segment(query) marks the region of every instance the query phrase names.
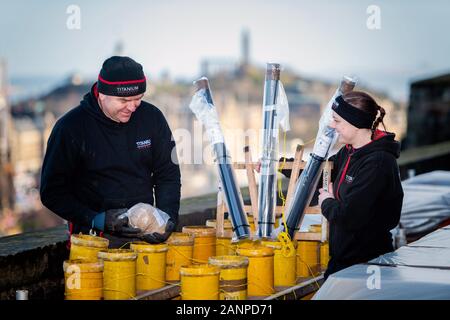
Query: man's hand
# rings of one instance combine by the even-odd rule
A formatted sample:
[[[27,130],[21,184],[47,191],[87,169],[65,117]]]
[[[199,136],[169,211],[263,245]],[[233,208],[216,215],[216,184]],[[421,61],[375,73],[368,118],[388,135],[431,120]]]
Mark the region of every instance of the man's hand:
[[[319,204],[319,207],[321,207],[324,200],[330,198],[334,199],[333,186],[333,184],[331,183],[329,183],[329,187],[328,190],[330,191],[326,191],[322,188],[319,189],[319,196],[318,200]]]
[[[121,237],[125,237],[132,238],[137,237],[141,230],[138,228],[128,227],[128,217],[119,218],[120,215],[128,211],[128,208],[122,208],[120,209],[110,209],[105,212],[105,232]]]
[[[261,162],[259,159],[257,163],[256,163],[254,168],[257,173],[260,173],[261,167]]]
[[[175,226],[175,224],[170,218],[167,222],[164,234],[157,233],[145,234],[141,236],[141,239],[146,242],[153,244],[157,244],[165,242],[169,237],[173,231],[175,231],[176,224]]]

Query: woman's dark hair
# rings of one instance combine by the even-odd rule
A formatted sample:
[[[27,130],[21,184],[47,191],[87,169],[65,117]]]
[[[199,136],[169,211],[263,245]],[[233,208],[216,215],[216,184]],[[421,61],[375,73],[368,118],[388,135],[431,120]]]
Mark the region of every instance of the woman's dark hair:
[[[387,130],[383,121],[383,119],[386,113],[384,109],[376,103],[376,102],[371,96],[364,92],[358,91],[352,91],[343,95],[343,99],[348,103],[357,108],[374,116],[375,120],[374,121],[371,129],[372,133],[371,139],[373,139],[375,131],[380,123],[382,124],[385,130]],[[377,117],[379,111],[380,115]]]

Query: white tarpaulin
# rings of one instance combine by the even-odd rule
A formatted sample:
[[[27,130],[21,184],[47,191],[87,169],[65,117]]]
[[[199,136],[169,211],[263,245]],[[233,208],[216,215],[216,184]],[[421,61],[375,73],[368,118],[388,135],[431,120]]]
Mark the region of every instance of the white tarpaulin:
[[[429,173],[424,174],[413,177],[402,182],[404,193],[404,197],[401,217],[400,221],[407,235],[422,234],[434,230],[441,223],[450,217],[450,172],[446,171],[434,171]]]
[[[313,300],[415,300],[419,299],[432,300],[446,300],[450,299],[450,270],[423,268],[416,268],[401,266],[395,266],[397,267],[365,265],[359,264],[343,270],[331,275],[322,286],[313,298]]]
[[[415,242],[372,260],[367,264],[358,264],[330,275],[313,299],[322,299],[326,300],[341,299],[381,299],[385,300],[398,299],[402,300],[407,299],[450,299],[450,228],[442,228]]]
[[[450,250],[450,225],[449,227],[440,229],[430,234],[429,234],[414,242],[409,244],[409,246],[414,247],[418,246],[423,247],[447,248],[449,248]]]
[[[388,253],[370,261],[370,264],[375,264],[397,266],[401,265],[404,266],[431,267],[438,268],[448,268],[450,271],[450,248],[419,247],[407,246],[403,246],[393,252]]]

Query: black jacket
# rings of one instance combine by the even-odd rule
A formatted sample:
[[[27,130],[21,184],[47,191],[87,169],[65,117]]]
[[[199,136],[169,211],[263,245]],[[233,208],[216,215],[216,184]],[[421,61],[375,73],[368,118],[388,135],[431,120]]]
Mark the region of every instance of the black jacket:
[[[336,178],[333,182],[334,199],[325,199],[321,205],[322,213],[329,221],[330,231],[329,239],[330,251],[330,261],[324,277],[355,264],[366,262],[383,254],[393,250],[391,231],[399,222],[403,198],[403,192],[396,160],[399,156],[400,146],[398,142],[394,140],[395,134],[377,131],[376,138],[370,143],[356,150],[349,146],[345,146],[333,157],[334,163],[334,171]]]
[[[154,106],[143,101],[133,114],[127,123],[117,123],[106,117],[100,108],[97,101],[96,85],[94,85],[90,93],[86,94],[80,104],[60,118],[56,123],[49,138],[42,170],[40,191],[42,203],[52,211],[73,224],[73,233],[87,233],[91,227],[94,216],[103,211],[116,208],[129,208],[135,204],[141,202],[153,204],[170,215],[173,220],[177,223],[180,200],[180,171],[177,162],[172,161],[172,154],[176,160],[175,144],[169,127],[161,111]]]

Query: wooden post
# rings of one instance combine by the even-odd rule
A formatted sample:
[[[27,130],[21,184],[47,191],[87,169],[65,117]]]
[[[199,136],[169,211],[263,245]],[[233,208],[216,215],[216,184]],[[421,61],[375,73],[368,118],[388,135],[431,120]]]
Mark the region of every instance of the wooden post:
[[[254,219],[255,230],[258,230],[258,192],[254,170],[254,166],[252,160],[249,144],[249,138],[250,137],[246,136],[245,141],[244,154],[245,152],[245,167],[247,175],[249,191],[251,206],[251,213]]]
[[[298,179],[299,174],[302,161],[303,152],[304,150],[303,146],[299,145],[297,145],[294,160],[293,166],[291,170],[291,174],[286,198],[286,207],[288,207],[290,201],[295,190],[296,183]]]
[[[219,189],[217,197],[217,202],[216,223],[216,235],[219,236],[223,236],[224,232],[224,222],[225,204],[223,200],[223,195],[221,187],[219,187]]]

